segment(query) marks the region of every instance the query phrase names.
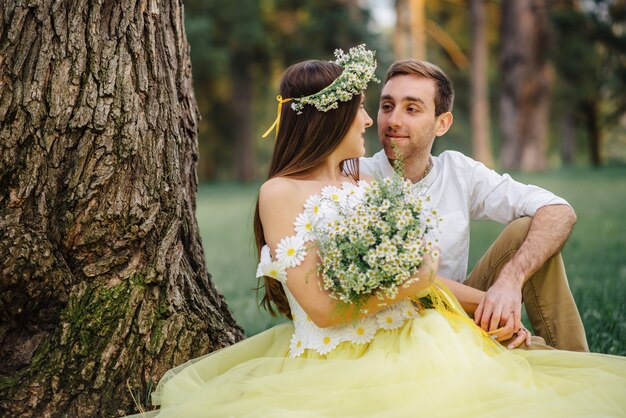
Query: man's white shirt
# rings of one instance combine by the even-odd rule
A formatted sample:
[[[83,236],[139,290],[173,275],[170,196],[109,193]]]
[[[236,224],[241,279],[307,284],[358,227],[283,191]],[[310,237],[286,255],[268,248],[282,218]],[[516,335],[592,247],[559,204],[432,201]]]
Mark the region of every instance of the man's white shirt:
[[[437,156],[432,157],[433,166],[425,178],[414,185],[430,196],[432,207],[436,209],[443,219],[439,224],[439,245],[441,252],[441,258],[439,272],[442,276],[461,282],[466,279],[469,253],[469,231],[470,219],[488,219],[503,223],[507,223],[524,216],[533,216],[540,207],[557,204],[569,205],[565,200],[542,188],[517,182],[507,174],[501,175],[461,153],[454,151],[446,151]],[[360,158],[360,173],[374,177],[391,177],[397,176],[384,152],[380,151],[370,158]]]

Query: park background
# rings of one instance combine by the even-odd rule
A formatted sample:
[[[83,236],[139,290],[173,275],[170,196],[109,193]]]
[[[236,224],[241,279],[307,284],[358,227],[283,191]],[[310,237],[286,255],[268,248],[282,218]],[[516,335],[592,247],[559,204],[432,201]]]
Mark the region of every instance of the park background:
[[[334,48],[346,48],[364,42],[377,51],[379,78],[383,78],[385,68],[395,59],[415,56],[436,63],[452,78],[456,92],[453,128],[435,143],[434,155],[448,148],[461,151],[500,171],[510,171],[517,180],[543,186],[568,200],[577,212],[578,222],[563,253],[572,289],[584,322],[592,351],[626,355],[626,100],[626,1],[539,1],[530,9],[517,2],[444,0],[438,1],[365,1],[347,0],[307,1],[271,0],[230,3],[203,0],[185,3],[186,29],[191,48],[195,92],[200,110],[198,175],[201,181],[197,198],[197,216],[210,274],[248,337],[282,321],[259,309],[255,275],[257,258],[252,235],[252,218],[259,184],[265,179],[273,144],[271,137],[260,139],[275,117],[275,97],[281,72],[292,63],[309,58],[332,59]],[[469,269],[500,232],[501,226],[488,221],[472,222]],[[372,85],[367,92],[366,107],[375,121],[380,85]],[[374,127],[367,132],[367,155],[380,150]]]
[[[151,391],[167,370],[240,341],[281,321],[259,309],[255,289],[256,254],[252,241],[252,214],[259,185],[264,181],[274,141],[260,138],[275,118],[278,80],[286,66],[307,58],[333,59],[333,51],[364,43],[377,51],[379,79],[393,60],[409,56],[428,59],[443,68],[456,85],[455,122],[448,134],[436,141],[435,155],[446,149],[459,150],[522,181],[543,186],[566,198],[576,210],[579,220],[563,253],[571,285],[594,352],[626,355],[626,78],[626,0],[308,0],[97,0],[1,0],[0,5],[0,416],[120,416],[150,408]],[[473,223],[470,267],[499,232],[500,224]],[[366,108],[375,117],[380,83],[369,87]],[[366,135],[368,155],[379,149],[374,128]]]

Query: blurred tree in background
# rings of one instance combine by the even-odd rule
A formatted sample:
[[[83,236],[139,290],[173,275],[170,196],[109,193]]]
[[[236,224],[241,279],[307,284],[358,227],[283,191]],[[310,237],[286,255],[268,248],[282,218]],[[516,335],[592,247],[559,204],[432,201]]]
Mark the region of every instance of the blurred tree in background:
[[[501,82],[500,95],[499,122],[502,146],[501,151],[501,165],[506,169],[535,171],[547,168],[547,148],[550,96],[552,80],[548,58],[548,0],[503,0],[501,7],[502,11],[500,53],[500,76]]]
[[[257,167],[257,150],[264,146],[258,142],[265,125],[270,125],[275,108],[274,97],[277,93],[277,80],[288,65],[304,59],[314,58],[331,59],[335,48],[347,48],[366,41],[371,48],[374,37],[368,32],[369,14],[354,0],[319,0],[303,2],[292,0],[270,0],[231,2],[220,0],[187,0],[185,10],[186,28],[191,47],[195,88],[202,117],[199,129],[200,152],[199,175],[202,179],[215,178],[234,178],[241,181],[253,180],[263,174]]]
[[[626,1],[607,1],[579,2],[571,0],[558,1],[551,15],[554,36],[551,58],[557,74],[554,99],[555,111],[561,142],[561,158],[564,163],[569,164],[575,162],[578,137],[582,136],[587,144],[589,162],[596,167],[602,163],[602,138],[606,135],[606,131],[617,131],[614,141],[622,146],[626,145],[626,128],[623,120],[626,110]]]
[[[453,148],[469,154],[491,166],[528,170],[543,169],[554,163],[579,163],[587,158],[594,165],[601,164],[604,158],[625,159],[626,63],[626,0],[525,0],[521,1],[469,0],[328,0],[324,1],[268,0],[229,2],[222,0],[189,0],[185,2],[186,28],[191,47],[195,89],[202,118],[199,128],[200,159],[198,168],[200,179],[234,179],[246,181],[263,177],[271,149],[271,140],[260,141],[260,136],[274,118],[278,79],[283,70],[296,61],[312,58],[332,59],[334,48],[347,48],[364,42],[377,51],[380,75],[395,58],[418,55],[442,67],[454,82],[457,93],[454,125],[448,134],[436,142],[436,152]],[[398,18],[382,24],[375,18],[382,5]],[[376,86],[369,93],[368,108],[375,113]],[[521,11],[530,17],[528,26],[517,25]],[[376,143],[373,129],[368,143]],[[493,156],[507,156],[493,162]],[[369,146],[369,154],[377,150]]]

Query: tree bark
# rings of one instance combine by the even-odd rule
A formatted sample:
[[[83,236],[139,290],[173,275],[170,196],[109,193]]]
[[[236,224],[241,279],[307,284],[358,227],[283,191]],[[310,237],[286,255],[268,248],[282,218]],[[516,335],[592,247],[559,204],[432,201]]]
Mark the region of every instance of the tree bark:
[[[486,16],[484,0],[470,0],[470,7],[472,40],[470,77],[471,89],[470,100],[473,154],[475,159],[482,162],[489,167],[494,166],[491,150],[489,114],[488,77],[488,48],[486,28]]]
[[[500,67],[502,78],[500,108],[500,128],[502,136],[501,163],[505,169],[520,169],[524,171],[544,170],[547,166],[547,140],[551,78],[547,58],[548,32],[547,5],[546,0],[502,0],[501,50]]]
[[[206,270],[195,214],[198,110],[192,88],[189,55],[180,0],[29,0],[2,0],[0,10],[0,416],[115,416],[136,411],[131,395],[144,405],[150,389],[166,370],[188,359],[237,342],[243,336]]]

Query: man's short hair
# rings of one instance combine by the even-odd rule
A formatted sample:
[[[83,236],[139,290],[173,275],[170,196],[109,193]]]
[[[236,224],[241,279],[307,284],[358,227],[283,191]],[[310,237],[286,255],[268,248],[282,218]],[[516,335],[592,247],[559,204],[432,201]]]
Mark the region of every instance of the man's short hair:
[[[392,78],[399,75],[414,75],[431,79],[435,82],[436,87],[435,104],[435,117],[443,113],[452,111],[454,96],[454,89],[452,83],[446,74],[440,68],[433,64],[428,62],[415,59],[406,59],[397,61],[390,66],[387,71],[385,77],[385,84]]]

